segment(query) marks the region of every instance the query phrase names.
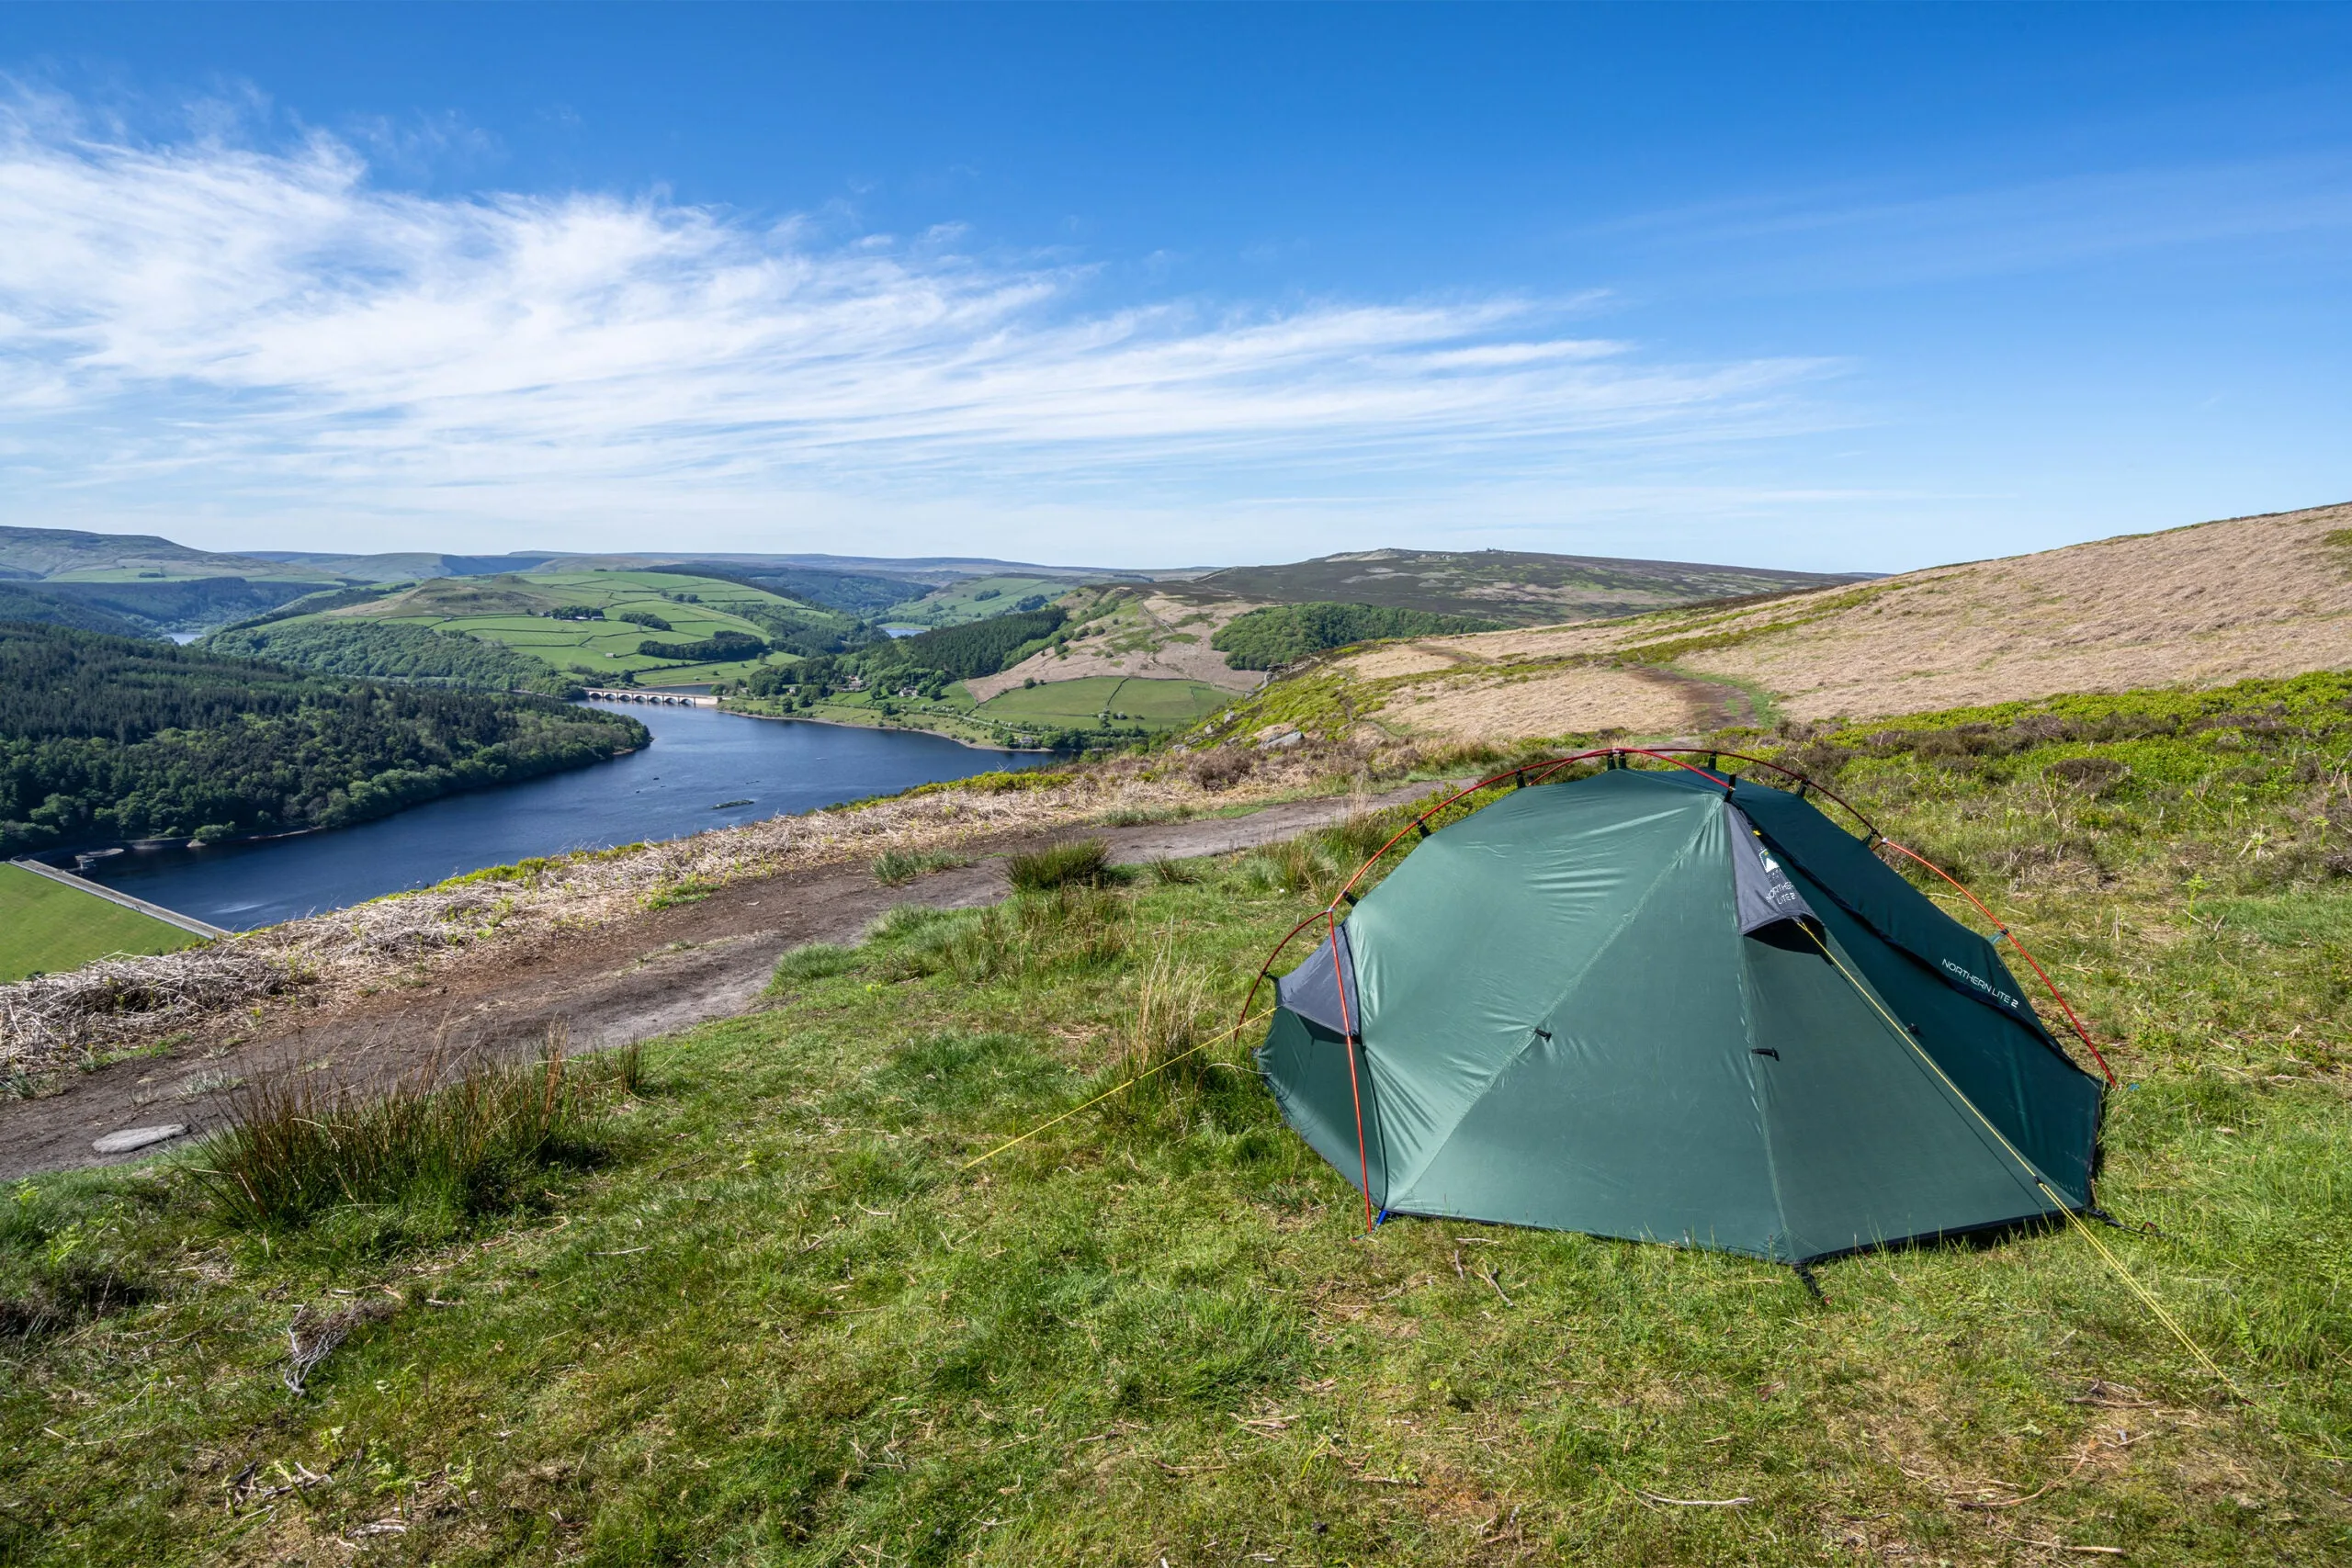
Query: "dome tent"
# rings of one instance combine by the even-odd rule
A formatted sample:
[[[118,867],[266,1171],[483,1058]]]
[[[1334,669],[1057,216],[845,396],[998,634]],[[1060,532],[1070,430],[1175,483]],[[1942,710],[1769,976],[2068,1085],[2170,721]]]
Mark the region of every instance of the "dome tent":
[[[1276,988],[1278,1007],[1258,1060],[1288,1122],[1385,1213],[1507,1223],[1714,1248],[1799,1264],[1861,1249],[1983,1230],[2090,1206],[2102,1091],[2047,1032],[1990,942],[1949,917],[1803,796],[1683,763],[1666,773],[1631,768],[1612,750],[1608,772],[1517,790],[1426,837]]]

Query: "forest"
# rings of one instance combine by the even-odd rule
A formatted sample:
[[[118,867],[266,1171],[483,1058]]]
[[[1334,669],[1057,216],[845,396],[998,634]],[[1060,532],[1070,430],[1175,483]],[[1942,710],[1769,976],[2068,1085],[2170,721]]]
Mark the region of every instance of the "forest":
[[[241,659],[266,660],[323,674],[495,692],[515,690],[570,699],[581,691],[577,678],[550,671],[543,662],[487,640],[402,623],[339,618],[235,627],[212,634],[199,645],[207,650]]]
[[[1063,626],[1068,616],[1060,607],[1045,607],[936,629],[866,649],[862,657],[866,669],[877,674],[898,671],[939,671],[959,681],[995,673],[1050,639]]]
[[[0,855],[123,840],[184,837],[207,840],[356,823],[450,793],[521,780],[584,764],[647,743],[647,732],[632,719],[542,698],[361,682],[186,648],[48,626],[0,623]]]
[[[1247,670],[1277,670],[1317,652],[1377,638],[1452,635],[1503,629],[1501,621],[1393,607],[1327,602],[1270,606],[1238,615],[1216,634],[1210,646],[1227,654],[1229,668]]]

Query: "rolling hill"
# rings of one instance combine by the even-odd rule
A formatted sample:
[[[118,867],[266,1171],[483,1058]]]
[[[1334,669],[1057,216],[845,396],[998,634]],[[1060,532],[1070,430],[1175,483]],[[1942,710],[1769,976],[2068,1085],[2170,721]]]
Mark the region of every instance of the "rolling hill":
[[[1524,626],[1612,616],[1707,600],[1805,590],[1870,580],[1867,574],[1826,574],[1713,565],[1491,550],[1463,552],[1381,549],[1329,556],[1289,564],[1227,568],[1165,585],[1170,592],[1192,597],[1227,596],[1266,604],[1344,603],[1457,615]]]
[[[632,681],[684,685],[744,676],[766,662],[789,662],[796,655],[835,650],[864,635],[854,618],[733,581],[650,570],[634,571],[554,571],[438,579],[271,625],[272,657],[290,657],[311,645],[286,634],[311,627],[394,626],[481,639],[589,684]],[[773,651],[749,658],[681,657],[642,649],[690,647],[729,636],[768,646]],[[340,664],[318,666],[351,672]],[[222,637],[244,635],[231,627]]]
[[[2198,687],[2352,666],[2352,505],[2337,505],[2129,536],[2013,558],[1939,567],[1745,604],[1699,606],[1592,624],[1408,640],[1327,660],[1261,695],[1234,726],[1297,722],[1331,727],[1347,712],[1389,734],[1494,740],[1615,729],[1653,735],[1693,731],[1723,722],[1848,719],[2053,695],[2169,686]]]

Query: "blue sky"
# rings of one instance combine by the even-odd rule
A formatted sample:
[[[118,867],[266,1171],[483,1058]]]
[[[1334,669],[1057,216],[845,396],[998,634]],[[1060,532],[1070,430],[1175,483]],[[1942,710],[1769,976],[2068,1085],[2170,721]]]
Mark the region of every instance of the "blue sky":
[[[1527,548],[1849,570],[1893,570],[2352,496],[2352,8],[1137,7],[11,7],[0,9],[0,470],[13,523],[160,532],[209,547],[758,549],[1005,556],[1133,566],[1260,560],[1386,545]]]

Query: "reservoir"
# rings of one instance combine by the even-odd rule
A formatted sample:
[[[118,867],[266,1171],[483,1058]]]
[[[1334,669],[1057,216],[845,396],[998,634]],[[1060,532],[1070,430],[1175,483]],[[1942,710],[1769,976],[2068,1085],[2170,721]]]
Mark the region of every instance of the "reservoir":
[[[96,861],[83,874],[121,891],[225,928],[247,930],[439,882],[455,874],[532,857],[667,839],[993,771],[1039,765],[1050,756],[978,750],[927,734],[745,717],[708,708],[596,704],[639,720],[654,737],[652,746],[626,756],[522,784],[447,797],[356,827],[247,844],[126,852]]]

